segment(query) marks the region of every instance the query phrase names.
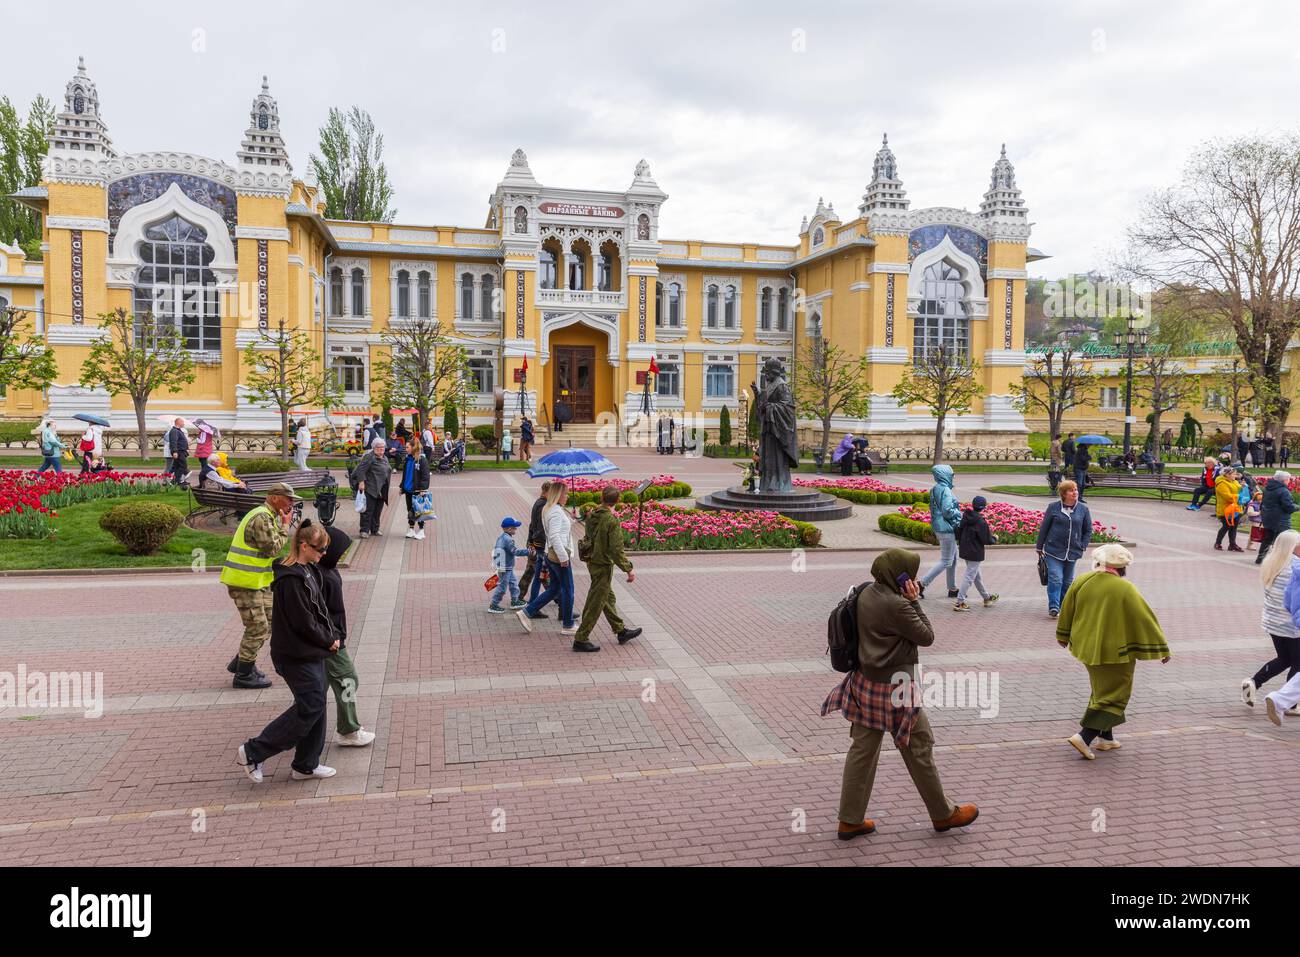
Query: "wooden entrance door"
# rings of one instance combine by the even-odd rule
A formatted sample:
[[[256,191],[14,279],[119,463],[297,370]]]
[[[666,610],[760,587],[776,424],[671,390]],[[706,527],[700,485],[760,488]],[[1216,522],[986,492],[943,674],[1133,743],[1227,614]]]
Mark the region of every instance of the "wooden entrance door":
[[[594,423],[594,404],[595,348],[591,346],[572,346],[556,345],[554,349],[555,370],[553,384],[552,409],[558,403],[563,402],[572,406],[574,423]]]

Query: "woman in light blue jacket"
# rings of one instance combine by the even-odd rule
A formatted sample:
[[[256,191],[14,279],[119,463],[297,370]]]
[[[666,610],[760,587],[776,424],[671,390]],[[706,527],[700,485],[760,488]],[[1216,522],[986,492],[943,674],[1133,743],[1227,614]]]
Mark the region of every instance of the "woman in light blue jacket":
[[[925,574],[920,583],[922,591],[942,572],[947,572],[948,598],[956,598],[958,591],[956,581],[956,566],[958,555],[956,532],[963,515],[953,492],[954,476],[952,468],[946,464],[934,465],[930,471],[936,482],[930,491],[929,505],[932,529],[940,544],[940,560]]]

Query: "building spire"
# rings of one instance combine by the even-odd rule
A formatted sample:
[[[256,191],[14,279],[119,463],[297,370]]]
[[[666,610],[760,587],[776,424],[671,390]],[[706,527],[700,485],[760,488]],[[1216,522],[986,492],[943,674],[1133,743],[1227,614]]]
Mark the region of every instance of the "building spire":
[[[236,154],[240,168],[260,168],[268,171],[291,172],[291,166],[286,147],[281,135],[277,101],[270,94],[268,77],[263,75],[260,93],[254,98],[250,111],[250,127],[246,130],[240,149]]]
[[[866,216],[873,212],[890,210],[903,211],[908,210],[909,202],[901,180],[898,175],[897,161],[893,152],[889,147],[887,133],[882,136],[882,144],[875,157],[872,168],[872,179],[864,194],[863,201],[859,208],[860,215]]]
[[[999,157],[992,169],[989,188],[986,192],[980,208],[980,217],[988,219],[993,218],[1023,220],[1028,215],[1020,192],[1016,185],[1014,168],[1006,155],[1006,146],[1004,142]]]
[[[51,151],[74,155],[94,160],[115,158],[117,154],[100,115],[100,105],[96,86],[87,73],[84,58],[79,56],[76,75],[69,81],[65,89],[65,102],[63,111],[57,116],[48,144]]]

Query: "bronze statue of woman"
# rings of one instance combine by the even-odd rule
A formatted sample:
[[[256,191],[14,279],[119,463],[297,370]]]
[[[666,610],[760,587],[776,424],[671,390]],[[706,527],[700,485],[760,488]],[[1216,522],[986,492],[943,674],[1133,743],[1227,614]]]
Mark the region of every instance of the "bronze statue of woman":
[[[760,431],[759,459],[760,463],[759,492],[792,492],[791,470],[797,470],[799,459],[794,398],[786,379],[782,364],[775,358],[769,358],[764,363],[761,374],[761,386],[757,383],[753,384],[756,416]]]

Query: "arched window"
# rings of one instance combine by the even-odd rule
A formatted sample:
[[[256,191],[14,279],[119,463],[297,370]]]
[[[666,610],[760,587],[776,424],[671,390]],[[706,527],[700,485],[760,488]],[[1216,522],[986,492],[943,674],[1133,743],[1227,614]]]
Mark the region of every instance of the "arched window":
[[[960,271],[946,260],[930,265],[923,274],[920,286],[918,310],[914,325],[913,357],[916,362],[942,348],[956,360],[965,361],[969,347],[969,320],[965,303],[965,289]]]
[[[586,262],[585,255],[580,251],[572,249],[568,262],[569,275],[567,288],[571,290],[583,290],[587,288],[586,283],[585,268]]]
[[[430,318],[432,309],[431,282],[430,274],[425,271],[420,271],[417,278],[418,296],[418,318]]]
[[[539,254],[539,284],[542,289],[556,289],[558,270],[556,253],[550,248],[542,248]]]
[[[678,328],[681,324],[681,310],[682,290],[680,284],[676,283],[670,283],[668,287],[667,297],[668,301],[668,325]]]
[[[637,222],[637,236],[638,240],[650,240],[650,221],[648,215],[643,213],[639,215]]]
[[[461,287],[460,291],[461,305],[461,318],[465,320],[472,320],[474,316],[474,301],[473,274],[466,272],[461,275]]]
[[[73,105],[73,112],[79,115],[84,113],[85,107],[85,99],[83,90],[79,87],[74,88]]]
[[[351,271],[351,316],[366,316],[365,288],[365,278],[364,271],[358,267]]]
[[[789,295],[787,289],[783,288],[778,291],[777,310],[777,327],[779,331],[784,332],[788,331],[789,325]]]
[[[343,270],[339,267],[334,267],[330,274],[330,315],[335,316],[343,316],[345,305]]]
[[[523,206],[517,206],[514,211],[514,233],[519,234],[526,233],[528,228],[527,217],[527,209]]]
[[[497,311],[494,306],[494,277],[490,275],[484,275],[481,280],[481,294],[480,299],[481,307],[480,318],[485,321],[495,319]]]
[[[346,393],[366,393],[366,369],[365,364],[361,358],[353,356],[335,356],[331,362],[331,371],[340,390]]]
[[[812,244],[814,246],[820,246],[824,241],[824,230],[819,226],[813,233]]]
[[[133,297],[136,317],[154,316],[156,330],[171,329],[186,349],[218,352],[221,348],[221,323],[216,276],[209,268],[216,255],[207,241],[207,231],[176,216],[147,228],[137,250],[141,266],[137,272]],[[137,323],[137,342],[147,346],[155,337],[154,332]]]
[[[760,301],[760,329],[766,331],[772,330],[772,317],[771,313],[772,299],[772,291],[770,287],[765,287],[762,291]]]
[[[613,264],[613,256],[609,253],[601,252],[599,259],[599,264],[598,289],[604,291],[610,291],[612,288]]]
[[[263,107],[259,110],[257,128],[261,131],[265,131],[269,129],[269,120],[268,113],[265,107]]]
[[[724,327],[728,329],[736,329],[736,288],[731,285],[726,285],[724,292]]]
[[[708,286],[706,297],[706,326],[709,328],[717,328],[718,324],[718,309],[719,291],[717,286],[712,284]]]
[[[411,292],[410,273],[405,270],[399,270],[397,274],[397,315],[404,318],[409,318],[411,314]]]

